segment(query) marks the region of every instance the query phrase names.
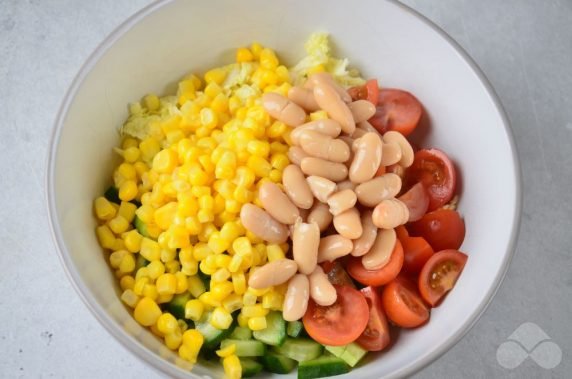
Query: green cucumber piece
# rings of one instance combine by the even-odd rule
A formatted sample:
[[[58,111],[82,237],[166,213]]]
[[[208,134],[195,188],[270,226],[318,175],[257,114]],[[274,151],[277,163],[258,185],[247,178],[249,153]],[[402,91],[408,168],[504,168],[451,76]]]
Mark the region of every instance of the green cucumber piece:
[[[174,316],[178,319],[185,319],[185,306],[191,297],[189,292],[181,294],[175,295],[171,301],[166,305],[166,309]]]
[[[109,201],[117,204],[121,204],[121,200],[119,198],[119,193],[118,189],[114,186],[110,186],[104,193],[104,197]]]
[[[239,357],[248,357],[263,356],[265,352],[265,346],[262,342],[254,340],[244,340],[226,339],[221,342],[220,348],[223,349],[230,345],[235,344],[236,348],[235,354]]]
[[[232,333],[229,338],[231,339],[244,340],[251,340],[252,338],[252,332],[249,328],[237,326]]]
[[[326,350],[335,356],[342,359],[349,365],[353,367],[366,355],[368,351],[362,348],[359,344],[353,342],[347,345],[339,346],[325,346]]]
[[[204,342],[203,346],[207,349],[216,349],[222,340],[226,338],[232,333],[233,329],[233,325],[229,328],[225,330],[220,330],[211,325],[209,321],[211,313],[210,312],[206,312],[199,321],[195,323],[195,328],[202,334],[204,338]]]
[[[136,263],[136,271],[140,268],[148,265],[150,262],[141,255],[139,254],[137,254]]]
[[[291,372],[296,366],[297,362],[292,359],[277,353],[272,352],[268,352],[260,358],[265,370],[272,373],[283,374],[287,374]]]
[[[258,340],[268,345],[275,346],[279,346],[283,344],[286,338],[286,323],[282,316],[282,312],[272,311],[274,312],[269,312],[266,316],[267,327],[265,329],[256,331],[253,332],[253,337]]]
[[[211,280],[210,279],[210,275],[205,274],[201,271],[199,269],[198,274],[199,276],[203,282],[206,291],[210,291],[210,284]]]
[[[256,375],[261,372],[263,367],[260,363],[255,361],[254,359],[246,358],[241,358],[240,361],[241,366],[242,370],[242,377],[251,377]]]
[[[150,238],[150,236],[147,230],[147,227],[145,223],[136,215],[135,216],[133,222],[133,223],[135,227],[139,233],[140,234],[145,237]]]
[[[301,321],[289,321],[287,325],[287,332],[288,336],[295,338],[300,336],[304,329],[303,324]]]
[[[287,357],[295,360],[301,362],[314,359],[318,357],[322,354],[323,350],[323,346],[314,341],[310,339],[304,338],[299,338],[295,339],[291,338],[287,338],[282,346],[274,347],[274,351]]]
[[[330,355],[328,356],[323,356],[312,360],[301,362],[298,368],[298,379],[310,379],[326,377],[344,374],[349,372],[350,369],[346,362],[340,358]]]

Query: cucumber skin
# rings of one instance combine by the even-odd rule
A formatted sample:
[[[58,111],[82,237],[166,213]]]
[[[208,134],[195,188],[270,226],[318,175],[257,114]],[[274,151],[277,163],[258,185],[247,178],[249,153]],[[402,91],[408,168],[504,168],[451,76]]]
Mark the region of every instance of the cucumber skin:
[[[253,359],[249,358],[241,358],[240,360],[242,371],[242,377],[246,378],[247,377],[251,377],[256,375],[262,371],[263,367],[263,365]]]
[[[195,323],[195,328],[202,334],[204,338],[204,342],[203,347],[206,349],[217,349],[221,341],[227,338],[231,334],[234,329],[235,324],[234,323],[228,329],[224,330],[219,330],[213,327],[209,322],[210,314],[206,313],[201,319],[201,320]],[[209,333],[216,333],[216,335],[213,339],[209,335]]]
[[[253,337],[258,340],[268,345],[273,346],[281,346],[286,339],[286,322],[283,318],[281,312],[274,311],[269,313],[266,318],[268,324],[267,328],[262,330],[253,332]]]
[[[300,337],[300,336],[304,330],[303,323],[299,321],[290,321],[292,322],[288,322],[287,328],[287,332],[288,336],[295,338]]]
[[[237,326],[232,333],[229,338],[231,339],[240,340],[252,340],[252,332],[250,329],[243,327]]]
[[[298,369],[298,379],[310,379],[333,376],[348,373],[350,368],[343,360],[334,356],[323,356],[316,359],[303,362],[300,363]]]
[[[283,345],[278,347],[273,347],[274,351],[289,358],[293,359],[299,362],[308,360],[312,360],[322,355],[323,351],[323,346],[314,341],[310,339],[304,338],[300,338],[296,339],[292,338],[287,338]],[[308,350],[312,350],[309,353]]]
[[[110,186],[104,193],[104,197],[109,201],[117,204],[121,204],[121,200],[119,198],[119,193],[118,189],[114,186]]]
[[[296,366],[296,361],[292,359],[274,352],[268,352],[260,358],[265,370],[272,373],[283,374],[287,374],[291,372]]]
[[[180,319],[185,319],[185,307],[186,303],[190,298],[189,292],[181,294],[175,295],[173,299],[167,304],[166,308],[175,318]]]
[[[239,357],[248,357],[263,356],[266,351],[266,346],[262,342],[254,340],[238,340],[226,339],[220,342],[221,349],[232,344],[235,344],[236,348],[235,354]]]

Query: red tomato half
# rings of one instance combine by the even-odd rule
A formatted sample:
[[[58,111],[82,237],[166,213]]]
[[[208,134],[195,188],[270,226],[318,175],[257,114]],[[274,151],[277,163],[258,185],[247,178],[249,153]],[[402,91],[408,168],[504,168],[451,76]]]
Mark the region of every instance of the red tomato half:
[[[346,285],[355,288],[355,286],[352,280],[338,259],[334,261],[327,261],[320,264],[322,268],[327,275],[329,280],[333,284],[342,286]]]
[[[424,300],[432,306],[436,306],[444,296],[448,292],[453,288],[466,263],[468,258],[465,254],[453,249],[436,252],[426,263],[420,273],[418,285],[420,293]]]
[[[375,105],[378,103],[379,93],[379,88],[378,84],[377,79],[368,79],[364,85],[350,88],[348,91],[353,101],[360,100],[367,100]]]
[[[413,328],[421,325],[429,319],[429,310],[419,295],[413,283],[402,277],[398,277],[385,286],[382,293],[382,304],[388,318],[395,324],[404,328]]]
[[[419,220],[427,211],[429,204],[429,197],[422,183],[417,183],[412,187],[404,194],[397,198],[404,203],[408,207],[409,213],[409,217],[408,221],[410,222]]]
[[[444,209],[440,209],[426,214],[419,220],[410,225],[411,234],[422,237],[437,251],[448,249],[459,249],[464,240],[465,234],[465,225],[463,220],[457,211]]]
[[[423,184],[429,197],[429,211],[435,210],[450,201],[455,191],[456,185],[456,172],[452,163],[446,154],[439,150],[435,149],[423,149],[416,152],[413,164],[406,171],[405,176],[405,180],[408,187],[420,182]]]
[[[397,89],[380,89],[375,115],[367,121],[383,134],[388,131],[392,130],[397,131],[407,137],[417,126],[422,114],[422,105],[413,95],[405,91]]]
[[[394,248],[387,264],[379,269],[373,270],[369,270],[364,267],[362,263],[362,257],[348,257],[347,266],[347,270],[351,277],[360,283],[367,286],[379,286],[384,285],[394,279],[398,275],[402,267],[404,258],[402,244],[397,240]]]
[[[359,291],[350,287],[334,285],[337,293],[337,300],[332,306],[322,306],[318,305],[310,298],[308,308],[303,318],[304,327],[307,332],[312,338],[318,342],[326,345],[337,346],[345,345],[354,341],[363,333],[368,323],[369,315],[369,309],[364,295]]]
[[[365,349],[369,351],[380,351],[390,344],[390,336],[389,329],[386,317],[382,307],[381,300],[375,288],[369,287],[370,286],[361,289],[362,294],[364,295],[370,310],[369,320],[365,330],[356,342]]]
[[[434,253],[434,251],[429,243],[422,237],[412,237],[409,236],[400,238],[404,252],[404,259],[403,270],[410,274],[415,274],[420,272],[424,265],[431,257]]]

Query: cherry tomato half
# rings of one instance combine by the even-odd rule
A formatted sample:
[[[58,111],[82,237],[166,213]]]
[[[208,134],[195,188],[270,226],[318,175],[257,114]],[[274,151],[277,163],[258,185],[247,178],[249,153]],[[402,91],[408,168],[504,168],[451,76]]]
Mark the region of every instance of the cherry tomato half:
[[[365,298],[369,307],[370,314],[368,323],[363,333],[356,341],[360,346],[369,351],[381,351],[390,344],[390,337],[389,328],[385,314],[383,310],[381,300],[375,288],[369,287],[370,286],[360,289]]]
[[[416,221],[422,218],[425,213],[426,213],[429,206],[429,197],[422,183],[417,183],[412,187],[404,194],[397,198],[404,203],[407,207],[409,211],[409,222]]]
[[[446,293],[450,291],[454,286],[465,265],[468,258],[465,254],[456,250],[450,249],[437,252],[426,262],[421,271],[418,284],[420,294],[427,303],[434,307],[439,303]]]
[[[408,233],[402,225],[401,227],[405,232],[398,231],[397,234],[404,251],[404,258],[403,271],[409,274],[416,274],[420,272],[424,265],[431,257],[434,253],[434,251],[429,243],[422,237],[412,237],[406,234]]]
[[[362,257],[357,257],[349,256],[347,263],[347,270],[351,277],[363,285],[376,286],[384,285],[394,279],[398,275],[402,267],[404,258],[402,244],[397,240],[394,248],[387,264],[380,268],[375,270],[369,270],[364,267],[362,263]]]
[[[348,286],[342,286],[334,285],[337,293],[337,300],[333,305],[327,306],[321,306],[317,304],[310,298],[308,308],[303,318],[304,327],[307,332],[312,338],[318,342],[326,345],[337,346],[345,345],[354,341],[363,333],[368,323],[369,315],[369,310],[368,305],[364,296],[361,292]]]
[[[426,214],[419,220],[413,223],[409,227],[412,235],[423,237],[433,248],[436,251],[448,249],[459,249],[464,240],[465,234],[465,225],[463,220],[457,211],[445,209],[440,209]]]
[[[350,88],[348,91],[353,101],[360,100],[367,100],[377,106],[379,95],[379,88],[378,84],[377,79],[368,79],[364,85]]]
[[[388,131],[392,130],[397,131],[407,137],[417,126],[422,114],[422,105],[413,95],[405,91],[397,89],[380,89],[375,115],[367,121],[379,131],[383,134]]]
[[[405,181],[408,188],[419,182],[423,184],[429,197],[429,211],[435,210],[450,201],[455,191],[456,185],[456,171],[451,161],[446,154],[437,149],[423,149],[416,152],[413,164],[405,171]]]
[[[388,318],[395,324],[404,328],[413,328],[421,325],[429,319],[429,310],[419,295],[414,284],[404,277],[398,277],[385,286],[382,293],[382,304]]]
[[[335,285],[339,285],[343,286],[346,285],[355,288],[355,285],[350,277],[338,259],[334,261],[327,261],[320,264],[322,268],[327,275],[330,282]]]

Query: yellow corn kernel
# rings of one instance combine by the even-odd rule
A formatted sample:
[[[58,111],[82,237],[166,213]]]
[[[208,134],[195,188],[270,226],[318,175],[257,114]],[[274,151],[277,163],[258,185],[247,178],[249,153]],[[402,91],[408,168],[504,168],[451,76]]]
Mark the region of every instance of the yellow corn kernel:
[[[180,271],[181,265],[180,267],[180,262],[176,260],[173,261],[165,263],[166,272],[172,274],[174,274]]]
[[[126,180],[120,185],[119,190],[119,198],[123,201],[130,201],[136,198],[138,191],[137,183],[133,180]]]
[[[193,260],[188,262],[181,263],[181,270],[185,275],[190,276],[197,274],[199,263]]]
[[[120,216],[124,218],[129,224],[133,221],[137,207],[136,205],[130,202],[121,202],[121,204],[117,212]]]
[[[182,344],[179,349],[179,356],[184,359],[190,362],[195,363],[199,352],[204,342],[204,338],[200,332],[194,329],[189,329],[184,332],[182,339]]]
[[[112,249],[114,246],[116,238],[110,228],[106,225],[102,225],[96,228],[96,234],[99,242],[102,247],[108,249]]]
[[[225,268],[221,268],[212,273],[211,277],[211,281],[214,282],[222,282],[230,278],[231,276],[230,272]]]
[[[137,295],[142,296],[145,286],[150,282],[150,278],[148,277],[139,277],[141,278],[136,278],[136,279],[133,290]]]
[[[161,253],[160,258],[161,262],[166,263],[173,261],[177,257],[177,253],[176,249],[164,248],[162,250],[161,248]]]
[[[95,213],[98,219],[103,220],[110,220],[115,217],[117,212],[115,208],[105,197],[97,197],[94,202],[94,207]]]
[[[170,227],[177,212],[177,206],[178,208],[177,202],[170,202],[156,210],[154,213],[154,222],[160,229],[166,230]]]
[[[242,296],[241,296],[237,294],[233,293],[229,295],[222,301],[222,307],[223,305],[224,309],[230,313],[242,308],[243,304],[242,300]]]
[[[109,260],[111,267],[116,269],[120,267],[121,262],[125,256],[129,254],[126,250],[118,250],[110,254],[109,259]]]
[[[276,141],[275,141],[270,144],[270,150],[272,154],[278,153],[282,153],[286,154],[288,152],[289,148],[289,146],[280,142]]]
[[[262,307],[266,309],[279,310],[283,309],[282,308],[283,303],[284,299],[284,296],[279,293],[275,291],[269,291],[269,292],[263,295],[262,298]]]
[[[125,290],[124,290],[121,296],[121,300],[131,308],[135,308],[140,299],[138,295],[131,289],[127,289]]]
[[[201,232],[203,227],[197,216],[190,216],[185,219],[185,227],[187,231],[190,235],[195,236],[199,235]]]
[[[160,143],[154,137],[148,137],[142,141],[139,145],[139,147],[143,160],[150,162],[153,158],[161,149]]]
[[[230,179],[234,178],[236,170],[237,162],[236,154],[231,151],[224,151],[216,163],[215,174],[216,179]]]
[[[220,254],[215,257],[215,265],[220,268],[227,268],[231,261],[231,257],[229,255],[225,254]]]
[[[252,254],[253,250],[251,242],[248,237],[240,237],[234,240],[232,245],[234,250],[236,254],[244,256],[251,254]]]
[[[231,294],[234,288],[233,287],[232,283],[227,281],[221,281],[223,282],[212,283],[211,286],[210,293],[211,291],[213,297],[218,300],[220,301],[224,300],[227,296]]]
[[[121,145],[122,148],[125,149],[136,146],[138,146],[139,143],[138,140],[132,137],[126,136],[128,137],[125,137]],[[141,105],[137,103],[137,105],[138,105],[140,106]]]
[[[275,244],[270,244],[266,246],[266,252],[268,261],[271,262],[276,260],[283,259],[285,258],[285,254],[281,247],[279,245]]]
[[[143,99],[143,103],[147,108],[148,110],[152,111],[156,111],[160,106],[160,100],[157,95],[151,94],[147,94]]]
[[[259,317],[255,317],[249,318],[248,323],[249,330],[250,329],[254,331],[261,330],[267,328],[267,324],[266,317],[261,316]]]
[[[140,255],[149,261],[158,261],[160,258],[160,252],[161,248],[157,242],[145,237],[144,236],[141,242],[141,246]]]
[[[229,241],[233,241],[240,236],[241,232],[240,227],[234,222],[225,222],[220,231],[220,237],[224,239]]]
[[[197,213],[197,217],[200,223],[204,224],[207,223],[214,221],[214,212],[211,210],[204,209],[200,209]]]
[[[266,177],[270,174],[272,167],[268,161],[261,157],[252,155],[248,159],[247,166],[254,171],[255,175],[261,178]]]
[[[223,212],[224,212],[225,208],[226,201],[222,195],[218,194],[217,193],[214,197],[213,212],[217,215]]]
[[[178,324],[177,320],[172,314],[168,313],[164,313],[158,318],[157,323],[157,329],[164,334],[168,334],[172,333],[178,328]]]
[[[224,358],[229,356],[235,353],[236,349],[236,345],[235,344],[231,344],[222,349],[217,350],[216,353],[218,356]]]
[[[214,111],[220,113],[218,114],[222,114],[228,111],[229,107],[229,99],[222,93],[218,93],[213,99],[210,106]]]
[[[167,232],[168,234],[168,247],[171,249],[183,248],[190,245],[190,236],[185,226],[173,225],[175,226],[171,226]]]
[[[163,304],[168,303],[173,300],[174,295],[172,294],[159,294],[156,301],[159,304]]]
[[[164,149],[159,152],[154,156],[152,164],[152,169],[160,173],[171,173],[174,169],[178,163],[177,153],[170,149]]]
[[[164,336],[162,332],[160,332],[156,325],[156,324],[153,325],[149,327],[149,328],[152,333],[156,336],[160,338],[163,338]]]
[[[201,196],[200,196],[198,200],[199,208],[202,209],[212,210],[214,207],[214,198],[209,194],[205,194]]]
[[[134,229],[122,235],[123,240],[125,245],[125,248],[129,251],[133,253],[139,252],[139,251],[141,247],[142,238],[143,238],[138,232],[138,231]]]
[[[122,180],[135,180],[137,176],[137,173],[133,165],[129,163],[124,163],[120,164],[116,171],[116,175],[118,175],[120,179],[119,182],[122,182]]]
[[[174,274],[176,278],[177,283],[176,285],[176,289],[175,294],[180,294],[188,291],[188,282],[187,275],[184,274],[186,273],[180,272],[175,272]]]
[[[311,121],[321,120],[324,119],[328,119],[328,115],[325,111],[321,110],[320,110],[318,111],[317,111],[310,113],[310,117]]]
[[[253,155],[255,155],[263,158],[267,158],[270,152],[270,145],[267,141],[253,140],[248,142],[247,147],[247,151]]]
[[[260,52],[260,63],[263,68],[269,69],[273,70],[277,68],[279,64],[278,58],[276,56],[273,50],[267,48],[263,48]]]
[[[197,261],[201,261],[205,259],[205,258],[210,255],[214,253],[213,252],[209,246],[205,243],[200,242],[195,245],[193,251],[193,255],[195,260]]]
[[[288,128],[283,122],[279,121],[275,121],[267,130],[266,133],[269,138],[277,138],[281,136],[287,132]]]
[[[143,286],[142,295],[144,296],[154,300],[157,301],[159,294],[158,294],[156,286],[153,284],[146,284]]]
[[[165,344],[169,349],[174,350],[178,349],[180,346],[182,342],[182,333],[180,328],[176,328],[172,333],[166,334],[164,338]]]
[[[166,273],[159,276],[156,281],[157,290],[159,294],[175,294],[177,285],[177,280],[175,275],[171,273]]]
[[[206,83],[213,83],[213,82],[220,85],[225,79],[227,74],[225,70],[221,68],[215,68],[206,72],[204,76],[204,79]]]
[[[238,326],[247,328],[248,326],[248,318],[241,313],[239,313],[237,317]]]
[[[254,306],[256,304],[257,300],[257,296],[252,293],[253,292],[246,291],[243,295],[243,301],[244,307],[250,306]]]
[[[129,222],[124,218],[120,215],[117,215],[117,216],[110,220],[107,223],[110,229],[117,235],[122,233],[126,231],[129,227]]]
[[[236,273],[240,268],[243,261],[243,257],[240,255],[237,254],[233,256],[228,265],[228,268],[229,272],[234,273]]]
[[[227,250],[230,246],[230,240],[225,239],[221,237],[219,232],[214,232],[210,237],[208,241],[208,245],[215,254],[219,254]]]
[[[237,49],[236,54],[236,61],[237,63],[250,62],[254,60],[254,56],[251,51],[247,48],[242,47]]]
[[[116,251],[119,250],[125,250],[125,245],[123,240],[119,238],[116,238],[113,246],[112,250]]]
[[[257,289],[249,287],[247,292],[249,292],[257,296],[262,296],[272,290],[272,287],[263,288],[261,289]]]
[[[148,267],[142,266],[146,263],[148,264],[148,262],[142,262],[140,261],[146,260],[140,256],[138,258],[138,265],[139,267],[136,273],[135,279],[137,280],[145,277],[149,279],[149,270],[146,268]]]
[[[206,290],[205,286],[202,280],[198,275],[193,275],[195,276],[189,276],[188,279],[188,289],[192,296],[196,298],[197,298],[203,294]]]
[[[217,95],[221,94],[222,90],[220,86],[216,83],[215,82],[211,82],[206,85],[206,86],[204,90],[204,93],[212,99],[214,99]]]
[[[194,186],[201,185],[206,185],[209,181],[209,177],[206,172],[201,169],[200,165],[192,165],[189,170],[188,176],[189,178],[190,184]]]
[[[241,295],[245,293],[246,289],[246,280],[245,276],[243,272],[236,272],[238,273],[233,273],[231,276],[234,289],[234,292],[239,295]]]
[[[260,304],[256,304],[254,305],[246,305],[243,307],[241,311],[245,316],[249,318],[256,317],[262,317],[266,316],[269,312],[269,310],[264,308]]]
[[[179,259],[181,263],[191,262],[195,262],[195,260],[193,254],[193,250],[194,250],[193,246],[190,246],[180,249],[179,254]]]
[[[124,275],[120,280],[120,288],[125,291],[126,290],[128,289],[133,290],[135,282],[135,280],[133,276],[129,275]]]
[[[121,261],[121,262],[118,268],[121,273],[130,273],[134,271],[136,266],[135,258],[134,258],[132,254],[126,254]]]
[[[282,182],[282,171],[275,169],[274,169],[270,172],[269,177],[269,179],[275,183],[279,183],[278,184]]]
[[[137,304],[134,310],[133,316],[137,322],[144,326],[151,326],[155,324],[157,320],[162,314],[161,310],[155,301],[149,298],[143,297]]]
[[[160,261],[156,260],[151,262],[146,266],[148,271],[149,277],[154,280],[155,280],[165,273],[165,267],[163,263]]]
[[[213,311],[210,317],[209,322],[212,326],[220,330],[224,330],[229,328],[232,323],[233,319],[231,314],[223,308],[218,305]]]
[[[289,159],[287,155],[283,153],[274,153],[271,158],[270,162],[273,168],[283,171],[290,163]]]
[[[204,310],[204,303],[197,299],[193,299],[186,302],[185,307],[185,317],[186,319],[190,319],[194,321],[196,321],[200,320],[203,314]]]
[[[221,306],[221,302],[219,300],[215,299],[211,292],[207,291],[200,295],[198,299],[204,304],[210,307],[217,307]]]
[[[136,214],[137,216],[143,223],[148,224],[152,222],[153,222],[154,214],[154,208],[150,205],[142,205],[136,210]]]

